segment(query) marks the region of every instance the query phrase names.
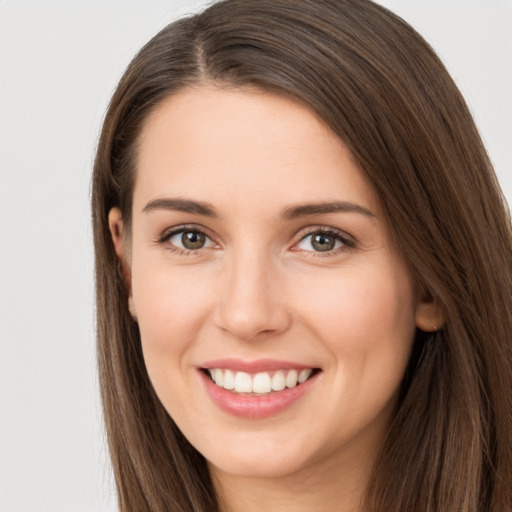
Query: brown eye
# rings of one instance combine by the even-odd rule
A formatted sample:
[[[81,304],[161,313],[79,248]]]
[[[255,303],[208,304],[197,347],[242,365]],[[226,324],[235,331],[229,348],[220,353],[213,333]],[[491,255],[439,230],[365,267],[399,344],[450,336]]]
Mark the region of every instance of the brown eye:
[[[181,237],[181,241],[184,248],[190,250],[195,250],[200,249],[204,247],[206,242],[206,237],[204,233],[197,231],[184,231]]]
[[[319,233],[312,236],[311,241],[311,245],[316,251],[323,252],[329,251],[334,249],[336,241],[334,237],[328,234]]]
[[[299,250],[312,253],[330,253],[333,255],[337,254],[339,250],[353,248],[356,244],[343,234],[343,233],[331,230],[320,230],[312,232],[302,238],[296,246],[294,246],[294,250]]]
[[[208,248],[214,247],[215,245],[211,238],[199,229],[186,228],[181,228],[163,236],[160,240],[160,243],[164,244],[167,248],[179,253],[183,253],[185,255],[192,255],[193,252]]]

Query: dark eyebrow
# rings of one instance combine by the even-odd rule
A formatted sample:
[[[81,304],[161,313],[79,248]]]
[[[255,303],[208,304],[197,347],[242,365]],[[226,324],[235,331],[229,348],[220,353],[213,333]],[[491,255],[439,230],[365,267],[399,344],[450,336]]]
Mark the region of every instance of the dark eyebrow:
[[[339,212],[358,213],[370,217],[376,217],[371,211],[364,207],[351,202],[339,201],[305,204],[286,208],[281,215],[281,219],[290,220],[305,216],[326,214]],[[143,209],[144,214],[158,209],[177,211],[217,218],[218,215],[215,209],[211,204],[204,202],[186,199],[176,198],[160,198],[148,202]]]
[[[209,203],[192,200],[176,198],[161,198],[150,201],[146,204],[142,211],[146,213],[156,210],[171,210],[206,216],[209,217],[218,217],[217,213],[214,207]]]
[[[354,203],[342,201],[334,201],[332,202],[305,204],[291,207],[285,209],[282,214],[281,217],[286,220],[290,220],[305,216],[326,214],[330,213],[343,212],[363,214],[363,215],[374,218],[375,216],[369,209]]]

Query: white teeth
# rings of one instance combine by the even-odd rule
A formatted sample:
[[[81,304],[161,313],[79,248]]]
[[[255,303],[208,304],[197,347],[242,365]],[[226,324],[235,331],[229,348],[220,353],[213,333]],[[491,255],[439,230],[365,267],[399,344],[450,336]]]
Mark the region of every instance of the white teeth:
[[[243,372],[237,372],[235,378],[235,386],[234,388],[237,393],[250,393],[253,391],[252,386],[252,380],[251,376],[247,373]]]
[[[269,393],[272,389],[272,381],[268,373],[259,373],[254,376],[252,384],[252,391],[255,393]]]
[[[231,370],[216,368],[207,370],[216,385],[228,390],[233,390],[237,393],[245,393],[268,394],[274,391],[281,391],[287,388],[292,388],[305,382],[312,374],[313,370],[310,368],[299,371],[295,370],[278,370],[274,372],[272,376],[267,372],[260,372],[256,374],[250,374],[246,372],[236,372]]]
[[[296,370],[292,370],[290,371],[289,371],[286,377],[286,387],[291,388],[296,386],[298,381],[298,373]]]
[[[223,387],[224,381],[224,373],[219,369],[215,369],[214,372],[214,380],[216,384],[220,387]]]
[[[225,370],[224,373],[224,380],[223,387],[228,390],[236,389],[235,388],[235,373],[230,370]],[[223,370],[218,370],[221,371]]]
[[[301,371],[298,377],[298,382],[301,384],[307,380],[310,376],[312,372],[312,369],[305,369]]]
[[[284,389],[286,386],[286,382],[285,375],[283,371],[277,371],[272,378],[272,390],[276,391],[280,391]]]

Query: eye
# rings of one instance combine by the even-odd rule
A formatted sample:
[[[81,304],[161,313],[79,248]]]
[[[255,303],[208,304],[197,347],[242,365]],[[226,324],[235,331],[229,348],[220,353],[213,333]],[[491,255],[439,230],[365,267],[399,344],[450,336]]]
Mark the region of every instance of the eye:
[[[298,250],[321,253],[337,252],[338,249],[354,247],[354,243],[346,236],[345,236],[340,233],[330,230],[318,230],[309,233],[305,236],[295,245],[294,250]]]
[[[189,250],[196,250],[204,247],[207,239],[206,235],[204,233],[196,231],[183,231],[172,236],[169,240],[172,244],[177,246],[181,243],[182,247]]]
[[[180,228],[164,235],[159,242],[165,243],[170,245],[172,250],[179,251],[186,253],[193,251],[197,251],[201,249],[210,247],[215,245],[213,241],[202,231],[198,229],[186,228]]]

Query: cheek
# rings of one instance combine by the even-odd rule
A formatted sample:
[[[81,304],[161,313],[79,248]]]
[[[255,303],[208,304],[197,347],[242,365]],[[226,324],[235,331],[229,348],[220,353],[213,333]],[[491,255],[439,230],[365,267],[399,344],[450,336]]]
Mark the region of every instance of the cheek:
[[[191,268],[171,268],[167,265],[141,265],[137,269],[136,262],[132,269],[133,276],[132,289],[140,333],[144,362],[155,392],[166,409],[176,419],[190,416],[189,406],[194,401],[192,373],[186,370],[191,367],[191,353],[211,308],[211,289],[205,281],[205,277]]]
[[[307,329],[322,346],[323,351],[327,354],[326,376],[331,392],[331,400],[320,404],[319,414],[332,420],[324,422],[328,436],[334,445],[352,436],[369,425],[386,425],[392,415],[400,384],[409,360],[415,331],[413,291],[408,276],[401,272],[359,272],[354,269],[336,279],[327,279],[315,287],[315,292],[304,293],[301,298],[303,304],[302,317],[307,324]]]
[[[392,376],[403,369],[408,361],[415,330],[413,291],[409,277],[401,268],[398,272],[392,268],[385,272],[367,270],[363,272],[355,269],[343,272],[338,279],[330,278],[318,283],[313,290],[309,287],[300,300],[304,305],[302,316],[308,323],[309,328],[315,331],[318,339],[322,340],[337,363],[346,367],[342,375],[352,375],[356,381],[363,375],[368,376],[370,369],[375,374],[388,374]]]
[[[154,266],[142,265],[140,270],[134,265],[132,287],[134,300],[146,363],[150,372],[156,367],[169,363],[178,365],[187,361],[180,360],[200,331],[211,308],[212,295],[211,288],[203,275],[192,267],[172,269],[165,265]]]

